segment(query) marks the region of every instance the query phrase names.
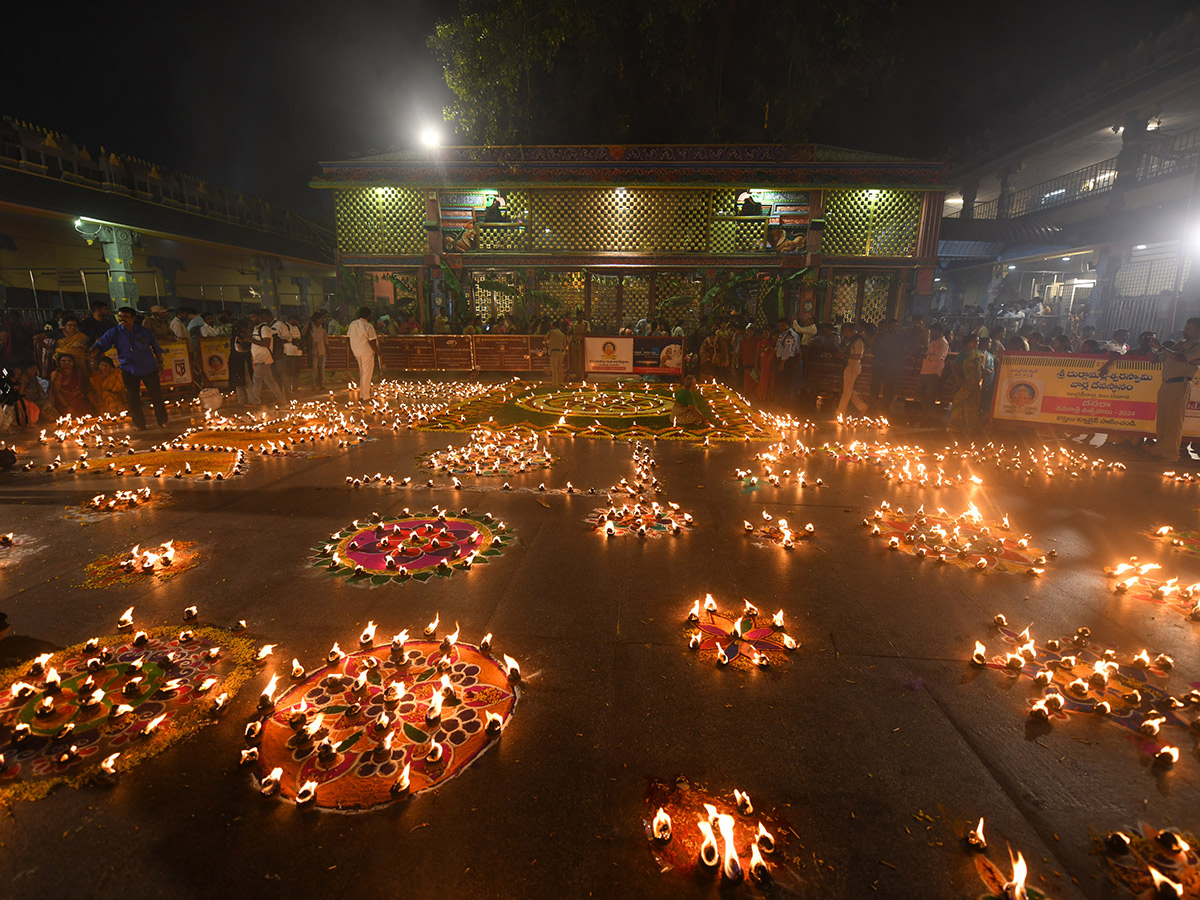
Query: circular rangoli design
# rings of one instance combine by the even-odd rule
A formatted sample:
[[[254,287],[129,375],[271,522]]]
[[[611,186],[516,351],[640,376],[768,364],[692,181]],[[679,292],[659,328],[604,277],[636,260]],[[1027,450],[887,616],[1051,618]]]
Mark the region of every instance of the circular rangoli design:
[[[317,807],[359,810],[434,788],[464,771],[496,739],[516,708],[517,694],[504,667],[476,646],[446,641],[402,641],[399,650],[388,644],[354,652],[313,674],[275,701],[273,710],[262,725],[258,758],[261,787],[293,800],[310,796]]]
[[[41,797],[58,783],[110,776],[159,751],[202,725],[252,673],[252,645],[249,639],[208,627],[181,631],[161,628],[99,639],[44,656],[0,676],[0,736],[3,761],[0,765],[0,800]]]
[[[709,594],[703,606],[697,600],[689,613],[686,626],[689,647],[704,660],[718,665],[744,669],[777,665],[787,660],[787,655],[800,645],[785,631],[783,611],[779,611],[773,616],[762,614],[752,604],[746,603],[742,614],[735,614],[719,609]]]
[[[530,411],[563,416],[583,416],[595,418],[612,418],[669,415],[673,402],[670,396],[643,389],[620,386],[616,388],[579,388],[571,390],[532,391],[515,399],[515,404]]]
[[[475,563],[484,563],[501,552],[501,547],[512,539],[504,523],[495,521],[491,515],[473,516],[464,511],[454,516],[436,510],[432,515],[404,515],[397,517],[375,517],[355,523],[330,536],[330,540],[316,547],[315,567],[324,569],[332,575],[379,585],[413,579],[424,581],[436,575],[449,576],[456,570],[469,570]]]
[[[987,524],[975,509],[957,516],[944,512],[926,513],[923,508],[912,515],[905,515],[902,509],[891,509],[885,505],[874,511],[872,519],[864,519],[863,524],[869,526],[872,534],[886,540],[889,547],[923,559],[927,557],[962,568],[1005,573],[1043,574],[1049,558],[1055,555],[1031,545],[1031,537],[1013,532],[1006,518],[1003,522]]]

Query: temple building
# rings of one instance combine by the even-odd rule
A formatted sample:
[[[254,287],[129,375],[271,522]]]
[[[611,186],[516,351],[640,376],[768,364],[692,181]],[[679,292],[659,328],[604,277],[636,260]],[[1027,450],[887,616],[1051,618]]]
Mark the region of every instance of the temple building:
[[[861,319],[873,322],[899,314],[932,293],[944,193],[942,165],[817,145],[437,147],[324,163],[311,186],[332,191],[336,215],[339,276],[360,280],[362,298],[407,307],[426,323],[440,307],[451,319],[545,312],[582,314],[597,332],[613,330],[648,316],[693,322],[709,308],[768,321],[805,307],[827,320]]]

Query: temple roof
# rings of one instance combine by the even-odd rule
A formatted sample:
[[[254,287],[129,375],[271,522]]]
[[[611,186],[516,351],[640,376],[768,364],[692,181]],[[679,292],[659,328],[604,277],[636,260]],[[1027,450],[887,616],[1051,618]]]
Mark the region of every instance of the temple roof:
[[[673,186],[710,186],[715,183],[770,187],[814,187],[842,184],[865,187],[938,186],[942,180],[943,164],[814,144],[742,144],[734,145],[624,145],[449,147],[398,150],[349,160],[321,162],[321,174],[310,183],[318,188],[407,184],[412,186],[469,185],[500,187],[533,185],[650,184]]]

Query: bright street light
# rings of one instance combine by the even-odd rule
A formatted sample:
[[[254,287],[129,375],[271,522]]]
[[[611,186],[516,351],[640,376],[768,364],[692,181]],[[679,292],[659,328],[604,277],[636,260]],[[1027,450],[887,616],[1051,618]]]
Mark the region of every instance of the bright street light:
[[[440,135],[437,129],[432,126],[425,126],[420,132],[419,137],[421,144],[428,148],[433,149],[437,148],[440,144]]]

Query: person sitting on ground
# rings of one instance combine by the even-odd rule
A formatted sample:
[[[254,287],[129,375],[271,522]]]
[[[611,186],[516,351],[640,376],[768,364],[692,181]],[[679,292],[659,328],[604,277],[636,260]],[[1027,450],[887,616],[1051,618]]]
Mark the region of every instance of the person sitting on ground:
[[[94,415],[95,411],[85,392],[85,384],[81,370],[72,356],[62,352],[55,357],[57,368],[51,373],[51,395],[56,407],[63,413],[78,417]]]
[[[126,392],[124,382],[120,372],[108,356],[100,356],[97,360],[97,367],[92,379],[92,386],[96,409],[101,414],[118,415],[126,409]]]
[[[702,401],[698,390],[696,376],[689,375],[684,380],[681,386],[674,394],[674,400],[671,413],[674,424],[678,426],[709,425],[709,421],[700,408]]]

